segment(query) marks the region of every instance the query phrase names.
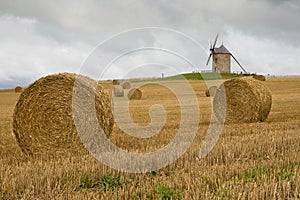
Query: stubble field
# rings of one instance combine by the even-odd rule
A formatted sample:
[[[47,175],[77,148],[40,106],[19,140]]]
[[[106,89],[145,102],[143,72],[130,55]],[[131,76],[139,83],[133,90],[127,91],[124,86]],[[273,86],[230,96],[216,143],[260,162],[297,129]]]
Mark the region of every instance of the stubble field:
[[[271,111],[267,120],[261,123],[229,124],[225,125],[218,141],[211,152],[203,159],[198,159],[198,154],[210,122],[211,112],[211,98],[205,97],[206,84],[202,81],[190,81],[197,97],[200,110],[200,118],[199,127],[194,140],[185,154],[176,161],[163,169],[149,173],[137,174],[121,172],[110,168],[100,163],[90,155],[74,155],[58,159],[46,158],[34,159],[25,157],[18,146],[12,131],[12,122],[13,110],[20,93],[16,93],[12,90],[0,90],[0,199],[169,199],[300,199],[300,77],[271,77],[265,83],[272,91],[273,103]],[[180,124],[180,106],[178,101],[171,91],[158,85],[145,85],[143,89],[143,99],[131,101],[129,105],[130,114],[135,122],[140,125],[147,125],[150,119],[148,113],[151,105],[160,104],[164,107],[167,115],[166,122],[160,133],[148,139],[138,139],[127,135],[116,126],[111,136],[110,140],[119,147],[134,152],[147,152],[154,151],[167,145],[178,131]],[[110,91],[112,87],[110,83],[103,83],[104,88]]]

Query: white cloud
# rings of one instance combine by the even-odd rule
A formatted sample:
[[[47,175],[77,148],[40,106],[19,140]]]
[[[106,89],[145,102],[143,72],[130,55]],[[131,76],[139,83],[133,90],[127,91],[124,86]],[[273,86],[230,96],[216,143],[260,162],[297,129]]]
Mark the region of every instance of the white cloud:
[[[39,22],[37,20],[28,18],[22,18],[10,15],[2,15],[0,18],[0,26],[3,31],[0,34],[0,57],[1,73],[3,78],[0,81],[0,85],[9,86],[28,84],[33,80],[41,76],[51,73],[55,73],[67,71],[75,72],[78,71],[80,64],[87,55],[88,51],[91,47],[81,43],[68,44],[60,43],[50,37],[36,33],[35,29]]]
[[[266,74],[289,75],[289,74],[293,75],[300,74],[300,70],[297,66],[298,64],[298,55],[300,55],[300,47],[283,43],[282,41],[273,40],[269,39],[262,39],[258,37],[251,36],[243,34],[242,33],[232,29],[228,29],[228,34],[225,40],[225,44],[224,44],[248,71]],[[236,64],[234,68],[240,71],[239,67]],[[231,62],[234,63],[234,61]]]
[[[254,72],[276,74],[300,74],[296,61],[299,54],[300,44],[299,34],[300,30],[299,13],[300,3],[296,0],[287,0],[283,1],[275,0],[228,0],[220,1],[214,0],[208,1],[204,0],[192,1],[167,0],[161,1],[136,0],[120,1],[116,0],[106,1],[88,0],[83,2],[67,0],[63,0],[58,3],[54,1],[27,0],[25,5],[22,0],[1,0],[0,5],[0,25],[1,29],[0,36],[0,88],[11,87],[17,85],[28,84],[41,76],[52,73],[67,71],[78,72],[80,65],[95,46],[109,37],[122,31],[140,27],[147,27],[151,26],[168,28],[180,31],[192,37],[206,48],[208,48],[208,40],[213,38],[216,33],[220,33],[220,42],[223,38],[224,43],[249,71]],[[196,49],[177,38],[162,34],[156,35],[149,34],[144,40],[138,41],[140,45],[160,44],[159,37],[168,47],[177,49],[179,53],[193,60],[203,69],[207,58],[203,52],[195,53]],[[112,44],[106,48],[105,54],[114,57],[125,47],[131,47],[135,38]],[[114,76],[113,72],[108,76]],[[148,69],[144,72],[150,73]]]

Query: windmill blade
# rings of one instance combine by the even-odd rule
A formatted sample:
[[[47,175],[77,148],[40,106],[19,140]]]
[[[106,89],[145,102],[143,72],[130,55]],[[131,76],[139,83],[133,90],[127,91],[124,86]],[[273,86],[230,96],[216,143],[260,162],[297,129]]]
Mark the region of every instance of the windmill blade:
[[[234,56],[232,53],[231,55],[233,58],[243,71],[243,72],[247,74],[247,72],[241,65],[238,61]]]
[[[214,49],[219,35],[218,33],[215,38],[214,45],[213,43],[213,48],[211,49]]]
[[[207,61],[206,66],[207,66],[209,62],[212,55],[212,53],[210,53],[210,54]]]

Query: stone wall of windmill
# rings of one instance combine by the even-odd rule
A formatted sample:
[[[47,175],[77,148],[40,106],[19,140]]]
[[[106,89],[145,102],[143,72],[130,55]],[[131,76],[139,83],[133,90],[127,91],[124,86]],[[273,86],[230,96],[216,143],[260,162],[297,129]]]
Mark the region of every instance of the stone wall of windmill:
[[[213,58],[212,69],[213,72],[227,73],[231,73],[231,55],[229,54],[213,54]]]

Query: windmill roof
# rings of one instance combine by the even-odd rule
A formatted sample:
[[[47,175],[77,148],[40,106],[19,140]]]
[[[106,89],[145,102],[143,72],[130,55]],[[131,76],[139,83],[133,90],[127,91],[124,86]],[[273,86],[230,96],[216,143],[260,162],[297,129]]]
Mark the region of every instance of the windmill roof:
[[[222,44],[219,48],[215,48],[214,51],[214,53],[221,54],[231,54],[227,48]]]

